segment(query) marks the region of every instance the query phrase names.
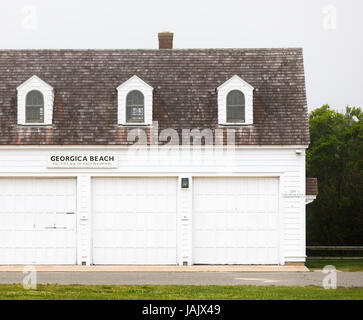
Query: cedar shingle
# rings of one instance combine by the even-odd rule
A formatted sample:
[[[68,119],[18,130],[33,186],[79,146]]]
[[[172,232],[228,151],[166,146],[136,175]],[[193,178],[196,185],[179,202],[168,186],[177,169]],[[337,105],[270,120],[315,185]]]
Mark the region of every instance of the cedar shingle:
[[[17,144],[32,145],[46,144],[51,145],[120,145],[129,144],[126,139],[129,128],[117,126],[117,87],[132,76],[136,74],[154,88],[153,107],[153,120],[159,121],[159,130],[170,128],[176,129],[181,135],[182,128],[217,129],[217,99],[216,88],[234,75],[238,75],[254,87],[254,126],[236,128],[236,142],[240,145],[309,145],[309,135],[302,49],[186,49],[184,50],[0,50],[0,145],[13,145]],[[30,128],[17,125],[17,94],[16,87],[32,76],[35,74],[55,88],[55,100],[53,126],[46,128]]]
[[[317,178],[306,178],[306,195],[318,196],[318,182]]]

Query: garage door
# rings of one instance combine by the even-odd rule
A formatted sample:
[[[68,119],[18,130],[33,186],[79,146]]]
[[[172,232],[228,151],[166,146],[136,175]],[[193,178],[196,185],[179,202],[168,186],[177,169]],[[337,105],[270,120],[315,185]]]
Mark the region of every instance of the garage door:
[[[76,264],[76,179],[6,179],[0,178],[0,264]]]
[[[176,264],[176,201],[177,179],[171,178],[98,178],[93,180],[93,264]]]
[[[278,217],[278,178],[197,178],[194,180],[193,227],[193,263],[199,264],[279,264]]]

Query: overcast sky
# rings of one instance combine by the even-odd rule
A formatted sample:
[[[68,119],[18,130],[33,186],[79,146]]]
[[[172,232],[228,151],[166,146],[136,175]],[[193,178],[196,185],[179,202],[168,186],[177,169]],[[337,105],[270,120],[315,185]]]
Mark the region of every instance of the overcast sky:
[[[0,0],[0,49],[87,48],[157,48],[157,31],[171,31],[175,33],[174,48],[196,48],[303,47],[304,51],[308,101],[309,110],[327,103],[336,109],[343,110],[346,105],[363,107],[363,0],[357,0],[221,0],[82,0]]]

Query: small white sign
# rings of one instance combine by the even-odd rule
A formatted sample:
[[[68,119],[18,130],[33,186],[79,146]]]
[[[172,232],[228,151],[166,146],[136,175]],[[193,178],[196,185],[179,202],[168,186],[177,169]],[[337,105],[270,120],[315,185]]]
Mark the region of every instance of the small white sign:
[[[100,168],[98,169],[117,168],[118,166],[118,156],[110,154],[53,154],[48,156],[48,168]]]
[[[291,190],[287,192],[283,192],[282,195],[285,198],[303,198],[304,196],[305,195],[301,192],[297,190]]]

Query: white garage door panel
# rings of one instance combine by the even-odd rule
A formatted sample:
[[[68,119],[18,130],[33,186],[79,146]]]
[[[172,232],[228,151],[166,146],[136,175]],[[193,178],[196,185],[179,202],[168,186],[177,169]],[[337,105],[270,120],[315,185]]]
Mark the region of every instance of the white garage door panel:
[[[93,184],[93,264],[176,264],[176,192],[177,180],[173,178],[95,178]]]
[[[198,264],[279,264],[278,209],[278,178],[195,178],[194,183],[193,204],[194,208],[193,213],[193,263]]]
[[[25,179],[8,179],[0,178],[0,264],[76,264],[76,179],[37,179],[33,178]]]

